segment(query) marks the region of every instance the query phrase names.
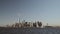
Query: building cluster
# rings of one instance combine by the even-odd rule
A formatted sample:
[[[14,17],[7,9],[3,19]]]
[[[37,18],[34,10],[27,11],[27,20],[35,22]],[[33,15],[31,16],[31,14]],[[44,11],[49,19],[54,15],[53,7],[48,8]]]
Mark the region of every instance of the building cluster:
[[[26,22],[24,19],[21,23],[19,19],[19,22],[16,23],[9,26],[10,25],[6,25],[5,27],[9,27],[16,28],[23,28],[30,27],[34,27],[41,28],[41,26],[44,28],[60,28],[60,26],[48,26],[48,22],[46,26],[42,26],[42,22],[36,21],[38,22],[34,21],[36,22]],[[1,26],[0,25],[0,27],[1,27]]]
[[[25,22],[25,20],[22,22],[16,23],[11,26],[12,27],[16,28],[20,28],[24,27],[22,28],[29,27],[41,27],[42,26],[42,22],[38,22],[40,21],[36,22],[32,23],[34,22]]]

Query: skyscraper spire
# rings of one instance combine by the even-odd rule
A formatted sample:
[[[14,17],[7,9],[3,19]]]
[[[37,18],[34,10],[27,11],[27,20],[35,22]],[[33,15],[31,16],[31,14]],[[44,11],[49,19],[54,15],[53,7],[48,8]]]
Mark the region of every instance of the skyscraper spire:
[[[19,19],[19,24],[20,22],[20,17]]]
[[[48,22],[47,25],[48,27]]]

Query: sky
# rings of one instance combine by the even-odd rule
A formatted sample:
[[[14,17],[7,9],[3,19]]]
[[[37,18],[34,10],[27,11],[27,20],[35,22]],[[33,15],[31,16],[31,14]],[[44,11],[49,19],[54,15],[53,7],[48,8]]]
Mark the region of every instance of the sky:
[[[18,22],[19,17],[21,21],[25,20],[26,21],[40,21],[44,24],[46,25],[47,22],[49,26],[50,25],[55,26],[60,26],[60,0],[0,0],[0,26],[1,26],[9,24],[15,24],[13,23]]]

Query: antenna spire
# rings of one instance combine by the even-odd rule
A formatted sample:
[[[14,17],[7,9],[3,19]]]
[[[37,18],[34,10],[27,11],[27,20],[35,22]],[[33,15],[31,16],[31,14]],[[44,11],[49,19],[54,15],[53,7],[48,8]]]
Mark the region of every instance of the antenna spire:
[[[20,17],[19,19],[19,24],[20,22]]]
[[[48,22],[47,25],[48,27]]]

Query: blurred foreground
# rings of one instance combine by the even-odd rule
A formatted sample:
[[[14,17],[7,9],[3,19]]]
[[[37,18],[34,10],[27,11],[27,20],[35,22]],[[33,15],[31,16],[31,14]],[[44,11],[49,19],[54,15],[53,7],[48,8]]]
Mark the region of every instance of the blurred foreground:
[[[60,28],[8,28],[0,27],[0,34],[60,34]]]

